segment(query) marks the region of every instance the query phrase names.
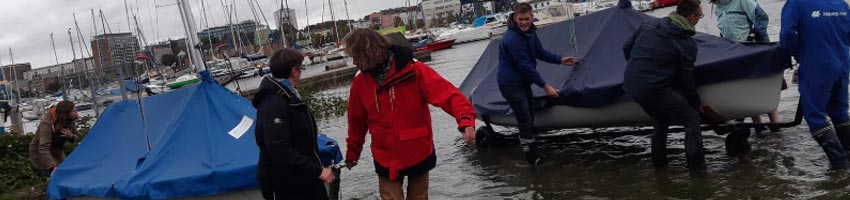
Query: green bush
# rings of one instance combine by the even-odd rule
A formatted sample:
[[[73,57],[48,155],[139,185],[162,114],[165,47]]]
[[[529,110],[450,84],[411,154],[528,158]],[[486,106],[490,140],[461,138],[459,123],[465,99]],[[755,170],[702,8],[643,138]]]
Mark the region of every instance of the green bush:
[[[16,135],[8,134],[0,135],[0,199],[46,199],[46,187],[48,179],[40,177],[39,172],[33,168],[29,159],[29,144],[35,135],[31,133],[23,135]],[[78,131],[81,139],[87,134],[91,127],[91,117],[82,117],[77,122],[79,128]],[[78,145],[81,140],[65,145],[65,149],[68,154]]]

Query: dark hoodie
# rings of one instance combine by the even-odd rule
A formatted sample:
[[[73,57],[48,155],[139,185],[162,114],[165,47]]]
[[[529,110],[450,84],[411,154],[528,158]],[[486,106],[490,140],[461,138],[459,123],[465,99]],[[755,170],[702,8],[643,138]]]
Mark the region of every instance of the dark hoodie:
[[[673,91],[680,91],[694,109],[701,104],[699,96],[696,90],[695,82],[693,77],[694,65],[698,51],[696,43],[691,37],[695,34],[693,27],[682,17],[674,12],[668,17],[646,21],[640,27],[624,46],[624,55],[628,62],[624,76],[623,85],[624,91],[636,99],[650,99],[654,97],[670,95]]]
[[[497,76],[497,81],[499,85],[523,86],[533,84],[543,87],[546,83],[537,71],[537,59],[554,64],[560,64],[560,56],[543,49],[540,41],[536,33],[536,26],[532,24],[529,30],[525,32],[521,31],[514,19],[514,14],[510,14],[508,22],[508,29],[502,38],[499,48],[499,70]]]
[[[315,120],[306,103],[296,97],[295,93],[270,76],[266,76],[262,78],[259,90],[253,99],[253,105],[257,110],[257,122],[255,130],[256,142],[260,151],[257,174],[258,181],[263,184],[283,186],[318,182],[323,169],[317,153],[317,128]]]

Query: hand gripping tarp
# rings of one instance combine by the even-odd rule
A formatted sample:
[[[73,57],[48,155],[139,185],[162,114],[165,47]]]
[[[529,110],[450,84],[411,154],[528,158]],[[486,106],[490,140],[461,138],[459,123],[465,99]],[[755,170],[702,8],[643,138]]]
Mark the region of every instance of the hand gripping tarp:
[[[546,82],[560,90],[559,99],[554,102],[543,102],[542,98],[535,98],[535,109],[544,109],[556,104],[578,107],[601,107],[628,99],[621,88],[626,64],[622,48],[627,39],[635,32],[642,22],[654,17],[639,12],[627,6],[608,9],[566,21],[539,28],[537,32],[544,48],[554,53],[566,56],[575,56],[583,59],[578,67],[567,67],[539,61],[537,69]],[[695,75],[698,85],[703,85],[746,78],[758,77],[776,73],[790,67],[790,57],[779,49],[777,44],[747,44],[737,43],[715,36],[699,33],[693,37],[698,42],[699,50]],[[460,87],[461,91],[469,97],[479,115],[511,115],[507,101],[500,95],[496,80],[499,58],[499,40],[492,40]],[[535,97],[545,97],[545,92],[537,86],[532,86]]]

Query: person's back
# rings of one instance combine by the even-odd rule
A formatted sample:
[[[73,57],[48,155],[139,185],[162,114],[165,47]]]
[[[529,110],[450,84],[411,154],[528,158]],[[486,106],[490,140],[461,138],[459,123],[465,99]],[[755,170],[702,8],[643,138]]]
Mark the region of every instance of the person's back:
[[[696,33],[694,27],[703,16],[699,0],[681,0],[677,6],[677,10],[669,14],[667,18],[655,19],[644,22],[624,45],[623,49],[627,64],[623,82],[623,90],[638,103],[645,112],[654,119],[653,130],[651,141],[651,155],[652,163],[657,167],[667,166],[667,136],[669,125],[679,125],[684,126],[685,138],[685,151],[688,168],[695,170],[703,169],[705,162],[699,116],[697,109],[702,105],[699,96],[696,90],[693,78],[694,64],[698,50],[696,43],[691,37]]]
[[[690,36],[694,34],[693,29],[689,32],[676,27],[668,17],[644,22],[634,37],[633,45],[627,44],[624,50],[628,61],[623,82],[623,89],[632,96],[648,97],[667,94],[676,89],[682,90],[693,89],[693,87],[688,85],[694,83],[682,83],[683,79],[674,77],[685,63],[693,63],[696,57],[697,49],[696,44]]]
[[[850,10],[847,3],[842,0],[825,0],[811,1],[789,0],[782,9],[782,29],[780,33],[780,46],[793,55],[800,64],[798,87],[803,114],[813,137],[823,150],[829,159],[831,168],[838,169],[850,168],[850,163],[845,157],[850,152],[850,115],[848,115],[848,82],[850,82],[850,40]]]
[[[756,20],[757,3],[753,0],[717,0],[712,1],[716,6],[714,11],[718,18],[718,27],[721,32],[721,36],[727,39],[738,42],[745,41],[750,33]]]
[[[785,8],[788,12],[783,11],[783,16],[781,40],[781,46],[794,55],[802,65],[811,65],[811,67],[837,69],[845,70],[844,74],[850,66],[850,32],[850,9],[844,0],[825,0],[811,1],[789,0]],[[784,18],[800,19],[798,21],[791,21]],[[796,34],[789,30],[796,29]]]

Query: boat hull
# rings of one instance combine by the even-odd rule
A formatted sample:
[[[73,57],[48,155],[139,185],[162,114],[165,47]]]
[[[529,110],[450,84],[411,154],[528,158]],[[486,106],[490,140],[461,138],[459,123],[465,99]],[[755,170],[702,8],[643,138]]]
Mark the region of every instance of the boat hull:
[[[437,51],[450,48],[454,45],[455,41],[454,39],[449,39],[451,40],[443,40],[432,42],[416,48],[416,51],[421,51],[419,52],[426,51]]]
[[[780,86],[783,74],[779,72],[767,76],[723,82],[699,87],[699,92],[704,104],[711,107],[726,119],[736,119],[768,113],[777,108],[780,98]],[[626,101],[603,107],[593,108],[572,107],[559,105],[549,109],[535,112],[534,127],[548,129],[583,128],[630,126],[642,126],[651,125],[653,121],[634,101]],[[488,116],[492,124],[507,126],[518,126],[514,115],[503,115],[501,116]]]

